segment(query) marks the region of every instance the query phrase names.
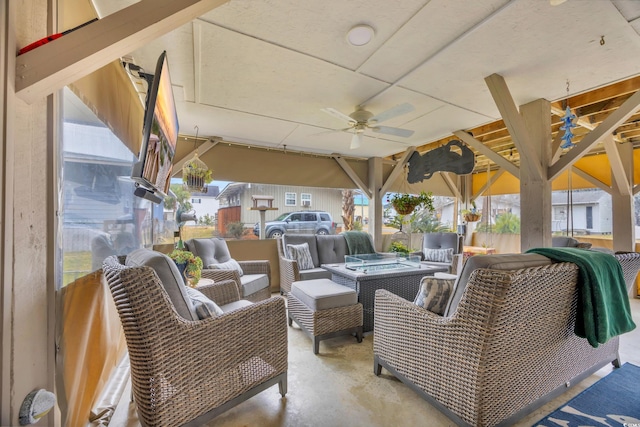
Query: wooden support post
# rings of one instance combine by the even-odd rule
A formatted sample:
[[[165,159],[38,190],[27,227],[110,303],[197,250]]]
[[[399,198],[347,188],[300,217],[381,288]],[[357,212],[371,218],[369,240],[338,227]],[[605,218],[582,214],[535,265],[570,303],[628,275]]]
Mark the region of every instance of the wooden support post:
[[[369,179],[369,191],[372,196],[369,206],[369,231],[373,238],[374,246],[377,252],[382,250],[382,216],[383,211],[381,190],[383,185],[383,165],[382,158],[376,157],[368,159]]]
[[[545,176],[537,175],[537,165],[541,165],[543,169],[547,169],[551,156],[551,128],[550,103],[546,100],[540,99],[520,107],[521,112],[528,135],[528,141],[531,145],[529,152],[534,158],[521,157],[521,162],[534,162],[528,167],[521,166],[520,170],[521,222],[521,252],[534,247],[551,247],[552,220],[551,193],[551,183]]]
[[[633,176],[633,148],[631,143],[618,144],[614,142],[612,137],[609,137],[611,144],[607,152],[609,156],[609,150],[615,151],[615,156],[619,161],[619,163],[611,162],[612,168],[612,185],[613,189],[612,200],[613,222],[612,220],[613,244],[614,251],[635,251],[635,230],[634,197],[630,190],[629,182],[632,182]],[[616,166],[622,168],[622,170],[615,171]]]

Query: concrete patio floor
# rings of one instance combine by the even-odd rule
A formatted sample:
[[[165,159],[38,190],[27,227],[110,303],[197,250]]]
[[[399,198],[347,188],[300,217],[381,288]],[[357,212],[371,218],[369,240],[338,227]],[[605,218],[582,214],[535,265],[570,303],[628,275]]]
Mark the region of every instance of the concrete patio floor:
[[[436,427],[455,426],[453,422],[384,370],[380,378],[373,375],[373,335],[366,336],[360,345],[353,337],[340,337],[320,342],[320,355],[313,354],[311,341],[295,323],[289,330],[289,353],[288,392],[285,398],[281,398],[276,385],[217,417],[205,426],[218,427],[254,426],[265,427],[288,426],[302,427],[361,426],[421,426]],[[609,365],[521,420],[514,426],[530,426],[612,371]],[[621,337],[620,354],[622,362],[640,365],[640,327]],[[128,388],[114,415],[111,426],[140,427],[133,403],[128,403],[130,392]],[[631,307],[636,325],[640,325],[640,299],[631,299]]]

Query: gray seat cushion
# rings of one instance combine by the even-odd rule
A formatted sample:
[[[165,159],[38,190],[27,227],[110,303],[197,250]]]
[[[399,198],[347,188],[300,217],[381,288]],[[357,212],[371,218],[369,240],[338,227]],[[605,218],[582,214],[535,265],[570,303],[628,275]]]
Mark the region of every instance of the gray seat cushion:
[[[246,274],[241,277],[242,296],[248,296],[269,287],[269,280],[267,274]]]
[[[567,236],[556,236],[552,237],[552,247],[575,247],[578,245],[579,241],[571,237]]]
[[[322,310],[353,305],[357,303],[357,295],[355,290],[331,281],[327,279],[316,279],[318,280],[297,281],[292,283],[292,288],[291,293],[298,299],[314,311]]]
[[[299,245],[297,244],[307,243],[309,247],[309,251],[312,257],[313,263],[316,268],[320,266],[318,251],[316,241],[316,235],[312,234],[286,234],[286,233],[282,236],[283,250],[285,254],[287,259],[292,259],[288,252],[287,245],[292,244]]]
[[[551,264],[553,262],[548,258],[538,254],[501,254],[497,255],[478,255],[470,257],[466,262],[454,286],[454,292],[445,311],[445,316],[451,316],[455,311],[464,292],[471,273],[478,268],[482,268],[500,270],[514,270]]]
[[[193,253],[196,256],[201,258],[204,266],[208,266],[212,264],[217,264],[224,263],[230,260],[231,256],[225,240],[220,238],[194,238],[185,242],[186,249]]]
[[[331,279],[332,273],[322,268],[315,268],[308,270],[300,271],[300,280],[328,279]]]
[[[343,235],[317,235],[316,237],[319,260],[319,265],[333,263],[345,263],[345,255],[348,255],[348,249],[346,241]]]
[[[221,310],[225,313],[239,309],[245,307],[252,305],[253,303],[247,300],[241,300],[243,299],[236,301],[220,306]]]
[[[447,269],[447,271],[449,270],[451,266],[451,262],[444,262],[426,261],[421,261],[421,264],[431,266],[442,267]]]
[[[423,236],[423,244],[422,248],[439,249],[454,248],[454,254],[461,253],[461,248],[460,244],[461,238],[457,233],[449,232],[434,232],[432,233],[425,233]]]
[[[155,271],[178,314],[182,317],[188,320],[197,320],[199,319],[194,306],[187,294],[186,287],[174,261],[164,254],[143,248],[135,250],[126,257],[125,265],[129,267],[137,267],[146,266],[150,267]]]

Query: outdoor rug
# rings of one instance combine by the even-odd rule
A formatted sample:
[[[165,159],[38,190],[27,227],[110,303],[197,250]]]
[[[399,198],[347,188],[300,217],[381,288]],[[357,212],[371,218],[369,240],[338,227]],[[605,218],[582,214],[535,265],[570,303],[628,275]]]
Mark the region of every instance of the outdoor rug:
[[[640,367],[626,362],[621,368],[615,370],[579,394],[571,400],[534,425],[538,427],[570,427],[587,426],[630,427],[635,426],[640,427]]]

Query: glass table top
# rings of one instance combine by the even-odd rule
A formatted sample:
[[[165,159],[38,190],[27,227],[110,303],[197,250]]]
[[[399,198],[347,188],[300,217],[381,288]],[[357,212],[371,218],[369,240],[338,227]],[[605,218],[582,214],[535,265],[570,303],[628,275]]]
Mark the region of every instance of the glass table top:
[[[345,256],[345,268],[355,271],[367,272],[404,269],[411,268],[420,268],[420,256],[411,256],[395,253],[387,253],[383,254],[377,253],[375,254],[349,255]]]

